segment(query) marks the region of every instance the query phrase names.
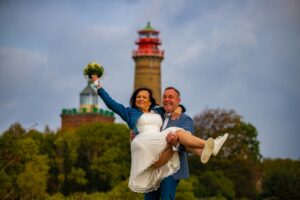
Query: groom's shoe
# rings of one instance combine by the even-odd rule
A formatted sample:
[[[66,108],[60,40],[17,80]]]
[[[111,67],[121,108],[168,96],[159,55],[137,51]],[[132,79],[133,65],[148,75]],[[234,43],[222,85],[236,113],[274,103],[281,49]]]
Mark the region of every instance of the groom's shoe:
[[[215,156],[217,155],[223,145],[227,139],[228,135],[228,133],[226,133],[222,136],[217,137],[214,141],[215,143],[215,145],[213,151],[212,155],[213,154]]]
[[[205,145],[202,152],[201,157],[201,161],[203,164],[207,163],[211,156],[213,152],[215,144],[215,140],[213,138],[209,138],[205,143]]]

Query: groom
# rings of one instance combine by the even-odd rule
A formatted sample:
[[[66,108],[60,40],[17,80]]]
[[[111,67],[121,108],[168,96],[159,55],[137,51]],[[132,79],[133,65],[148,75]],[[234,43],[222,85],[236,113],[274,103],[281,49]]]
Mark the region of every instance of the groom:
[[[161,197],[161,200],[175,200],[176,188],[180,179],[189,178],[189,171],[186,152],[184,146],[178,144],[178,139],[175,134],[170,133],[167,137],[167,142],[173,144],[173,150],[177,150],[179,154],[180,164],[180,168],[178,172],[171,176],[167,177],[163,179],[158,190],[151,192],[145,193],[144,198],[146,200],[159,200]],[[166,116],[163,123],[162,130],[166,128],[171,126],[178,127],[182,128],[193,133],[194,131],[193,121],[192,118],[184,113],[182,113],[178,119],[174,120],[169,120],[168,114],[170,115],[177,108],[181,101],[180,96],[180,92],[176,88],[172,87],[168,87],[164,90],[162,103],[165,111],[167,115]]]

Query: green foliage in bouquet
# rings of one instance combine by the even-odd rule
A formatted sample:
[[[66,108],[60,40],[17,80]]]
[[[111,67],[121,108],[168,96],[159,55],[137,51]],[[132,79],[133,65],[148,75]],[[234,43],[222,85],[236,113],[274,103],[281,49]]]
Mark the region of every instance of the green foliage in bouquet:
[[[89,78],[91,78],[92,75],[96,75],[100,78],[103,74],[104,73],[104,69],[102,65],[99,64],[94,62],[91,62],[87,64],[83,71],[84,75],[88,77]]]

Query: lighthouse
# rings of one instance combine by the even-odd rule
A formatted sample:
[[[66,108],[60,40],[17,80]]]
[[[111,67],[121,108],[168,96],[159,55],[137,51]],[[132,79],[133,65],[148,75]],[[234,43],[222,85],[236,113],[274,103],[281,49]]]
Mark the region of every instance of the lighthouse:
[[[161,41],[159,38],[159,31],[155,30],[151,25],[149,21],[146,26],[141,30],[138,31],[139,37],[135,43],[138,47],[137,50],[133,50],[132,57],[135,62],[135,73],[134,86],[134,90],[141,87],[146,87],[151,89],[153,93],[155,99],[158,104],[162,103],[161,102],[161,63],[164,57],[164,50],[160,50],[159,47],[161,45]]]

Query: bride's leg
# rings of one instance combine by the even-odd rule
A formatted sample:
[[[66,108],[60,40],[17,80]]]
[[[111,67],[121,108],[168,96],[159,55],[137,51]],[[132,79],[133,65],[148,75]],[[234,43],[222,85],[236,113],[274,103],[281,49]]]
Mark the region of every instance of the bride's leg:
[[[172,157],[174,153],[174,152],[171,145],[169,144],[168,143],[167,147],[162,153],[158,161],[155,162],[152,166],[152,167],[156,168],[160,167],[168,162]]]
[[[194,154],[195,153],[200,156],[201,160],[201,161],[203,164],[207,163],[213,153],[215,144],[215,142],[213,138],[209,138],[208,140],[203,140],[199,138],[194,136],[191,134],[187,132],[182,130],[179,130],[174,133],[178,136],[178,141],[188,149],[199,149],[201,150],[194,150]]]
[[[186,150],[190,152],[199,156],[201,156],[202,152],[203,152],[203,148],[186,148]]]
[[[187,148],[191,148],[189,149],[196,148],[204,148],[205,144],[206,141],[197,137],[186,131],[182,130],[178,130],[174,133],[178,136],[179,143],[185,146]]]

